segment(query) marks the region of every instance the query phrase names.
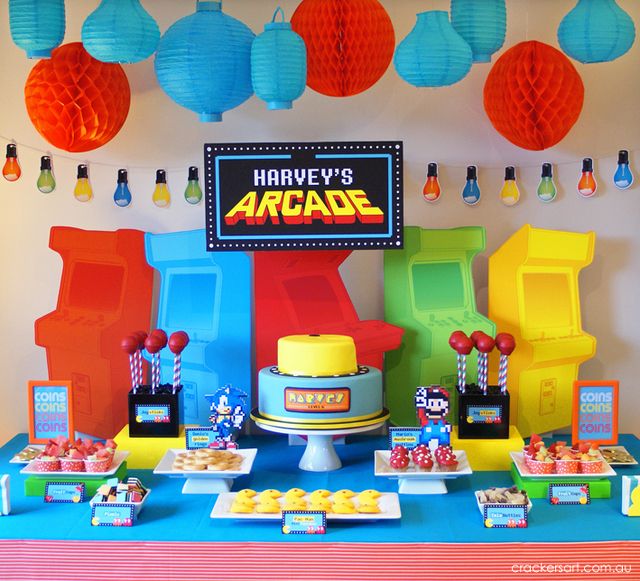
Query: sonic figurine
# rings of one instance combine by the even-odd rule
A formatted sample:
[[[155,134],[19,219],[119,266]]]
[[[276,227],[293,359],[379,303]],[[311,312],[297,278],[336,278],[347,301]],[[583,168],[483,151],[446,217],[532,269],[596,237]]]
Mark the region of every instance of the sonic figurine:
[[[449,411],[449,392],[441,386],[433,385],[428,387],[417,387],[415,395],[415,405],[422,430],[420,437],[420,443],[428,446],[433,452],[439,445],[450,445],[451,424],[445,419]]]
[[[247,415],[247,401],[248,395],[239,389],[228,384],[219,389],[212,395],[204,395],[210,406],[210,413],[209,420],[212,424],[212,428],[217,432],[214,443],[211,447],[219,449],[237,449],[238,445],[235,441],[235,436],[241,429]]]

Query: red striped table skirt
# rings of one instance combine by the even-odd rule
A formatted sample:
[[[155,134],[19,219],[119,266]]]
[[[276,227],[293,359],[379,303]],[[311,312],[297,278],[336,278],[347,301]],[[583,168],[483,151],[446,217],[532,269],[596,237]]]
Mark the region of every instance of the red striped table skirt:
[[[640,581],[640,541],[577,543],[479,543],[475,544],[375,543],[219,543],[153,542],[0,540],[0,581],[210,581],[214,580],[231,581],[259,580],[264,581],[365,581],[430,581],[515,580],[530,581],[553,580],[582,581],[589,580]]]

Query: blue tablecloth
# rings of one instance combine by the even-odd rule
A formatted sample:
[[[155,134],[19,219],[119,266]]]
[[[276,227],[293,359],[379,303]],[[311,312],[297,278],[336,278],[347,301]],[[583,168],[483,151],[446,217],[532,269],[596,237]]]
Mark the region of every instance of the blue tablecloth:
[[[402,519],[394,521],[330,523],[325,537],[281,535],[278,521],[269,522],[213,520],[209,517],[216,498],[212,495],[181,495],[183,480],[153,474],[151,470],[130,470],[128,474],[137,476],[153,490],[135,526],[131,528],[91,527],[90,522],[91,509],[88,502],[79,505],[63,504],[45,504],[42,498],[23,496],[24,476],[18,473],[22,466],[8,463],[9,459],[27,444],[26,434],[17,436],[0,449],[1,470],[11,475],[12,515],[0,519],[0,539],[194,541],[291,542],[372,542],[447,543],[545,541],[587,542],[594,541],[640,540],[640,520],[621,515],[621,474],[640,474],[639,466],[619,468],[612,482],[612,498],[596,499],[586,506],[551,506],[547,500],[534,500],[528,529],[485,529],[475,499],[473,490],[495,486],[510,486],[512,482],[508,472],[480,472],[448,482],[449,493],[444,495],[400,495]],[[304,448],[298,446],[288,446],[285,435],[241,439],[243,448],[257,447],[259,451],[251,474],[236,480],[233,490],[249,487],[258,490],[273,488],[284,490],[294,486],[310,491],[317,488],[362,490],[372,488],[388,492],[397,491],[397,482],[373,475],[373,450],[385,448],[386,438],[363,436],[350,438],[348,445],[336,447],[343,462],[343,469],[327,473],[312,473],[299,470],[297,465]],[[640,441],[634,436],[622,435],[620,441],[636,458],[640,458]]]

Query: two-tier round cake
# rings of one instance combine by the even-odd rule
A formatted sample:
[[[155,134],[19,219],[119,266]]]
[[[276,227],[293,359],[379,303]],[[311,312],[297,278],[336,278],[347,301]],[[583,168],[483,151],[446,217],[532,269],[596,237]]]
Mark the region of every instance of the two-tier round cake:
[[[389,413],[383,408],[383,393],[381,370],[357,365],[355,343],[351,337],[339,335],[291,335],[278,340],[278,366],[263,368],[259,373],[259,397],[258,410],[251,415],[262,423],[302,429],[324,429],[357,427],[377,423],[387,418]]]

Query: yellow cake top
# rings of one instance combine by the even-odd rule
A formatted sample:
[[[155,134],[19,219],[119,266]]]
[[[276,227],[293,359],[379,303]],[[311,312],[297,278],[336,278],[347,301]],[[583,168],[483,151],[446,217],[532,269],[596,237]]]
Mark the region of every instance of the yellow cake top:
[[[281,373],[297,376],[322,376],[345,375],[357,372],[358,368],[356,357],[355,344],[351,336],[325,334],[327,335],[294,335],[283,337],[278,340],[278,368]]]

